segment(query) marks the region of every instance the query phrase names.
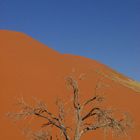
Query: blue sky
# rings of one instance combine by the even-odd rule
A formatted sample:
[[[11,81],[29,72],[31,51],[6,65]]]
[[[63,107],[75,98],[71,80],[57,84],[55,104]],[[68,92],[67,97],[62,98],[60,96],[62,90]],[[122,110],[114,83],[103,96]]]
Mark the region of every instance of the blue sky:
[[[98,60],[103,63],[120,72],[132,78],[140,81],[140,0],[1,0],[0,5],[0,29],[5,29],[18,31],[23,32],[29,35],[52,48],[62,53],[66,53],[84,56],[90,58]]]

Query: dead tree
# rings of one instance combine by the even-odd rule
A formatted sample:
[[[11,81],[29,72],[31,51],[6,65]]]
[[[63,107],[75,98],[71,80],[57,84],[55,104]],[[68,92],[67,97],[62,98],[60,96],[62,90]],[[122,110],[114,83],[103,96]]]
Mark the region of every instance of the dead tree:
[[[62,134],[61,139],[70,140],[80,140],[83,135],[90,131],[94,131],[98,129],[102,129],[109,130],[113,133],[116,134],[121,134],[126,135],[127,133],[127,129],[131,127],[131,118],[128,117],[125,113],[121,114],[123,116],[119,119],[117,119],[113,116],[114,112],[112,110],[104,109],[93,103],[97,102],[102,101],[103,97],[96,94],[92,97],[81,103],[79,99],[80,93],[79,94],[79,89],[77,81],[73,77],[69,77],[65,79],[67,83],[72,89],[73,97],[72,99],[73,109],[75,112],[75,126],[72,128],[65,126],[64,119],[66,119],[64,113],[64,109],[63,104],[56,105],[59,106],[59,115],[54,114],[48,110],[46,104],[42,102],[38,102],[35,106],[28,105],[23,99],[23,98],[19,100],[18,104],[20,108],[20,111],[16,113],[9,113],[9,116],[12,117],[19,119],[25,119],[29,117],[30,116],[36,116],[38,117],[46,120],[46,123],[41,125],[41,127],[50,127],[52,126],[58,129],[61,133]],[[48,132],[44,131],[38,131],[40,132],[30,133],[31,137],[32,135],[31,139],[36,140],[45,140],[60,139],[57,135],[54,139],[54,134],[49,134]],[[69,134],[68,129],[71,129],[74,134],[74,138]],[[97,92],[98,88],[98,82],[95,88],[95,93]],[[87,106],[88,106],[91,105],[90,109],[87,111],[85,111]]]

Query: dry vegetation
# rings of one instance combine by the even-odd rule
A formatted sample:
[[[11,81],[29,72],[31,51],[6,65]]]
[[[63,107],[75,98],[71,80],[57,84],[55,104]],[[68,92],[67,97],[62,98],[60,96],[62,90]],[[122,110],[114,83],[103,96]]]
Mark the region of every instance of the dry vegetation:
[[[9,113],[8,116],[14,119],[28,119],[28,117],[32,117],[37,116],[36,119],[41,118],[46,120],[46,123],[42,124],[41,123],[41,128],[38,132],[34,132],[27,130],[29,138],[33,140],[54,140],[52,139],[61,140],[80,140],[83,135],[86,135],[87,132],[91,132],[96,130],[98,129],[102,129],[116,135],[127,135],[127,130],[132,127],[131,126],[132,121],[128,114],[126,113],[122,113],[117,116],[116,116],[114,111],[100,107],[100,105],[104,99],[104,97],[97,94],[97,92],[99,88],[99,83],[96,84],[94,96],[88,99],[87,99],[83,102],[80,101],[80,94],[78,85],[78,81],[76,80],[72,77],[67,77],[66,80],[67,85],[71,88],[72,92],[72,99],[71,104],[74,112],[73,116],[69,111],[68,117],[74,117],[75,122],[73,126],[68,126],[65,124],[65,120],[67,120],[65,113],[65,107],[63,103],[58,100],[56,104],[58,108],[58,115],[57,115],[51,112],[53,111],[48,110],[47,105],[43,102],[39,102],[37,103],[33,106],[29,104],[26,103],[23,99],[23,98],[18,101],[18,105],[20,110],[16,113]],[[44,130],[44,128],[48,128],[48,127],[52,129],[52,131],[55,127],[60,133],[60,135],[54,133],[50,133],[49,131]],[[70,129],[72,131],[73,135],[70,133]]]
[[[112,72],[106,73],[105,73],[100,70],[96,70],[97,73],[101,75],[114,81],[118,82],[123,85],[139,93],[140,93],[140,83],[137,81],[133,80],[129,78],[127,78],[120,74],[112,70]]]

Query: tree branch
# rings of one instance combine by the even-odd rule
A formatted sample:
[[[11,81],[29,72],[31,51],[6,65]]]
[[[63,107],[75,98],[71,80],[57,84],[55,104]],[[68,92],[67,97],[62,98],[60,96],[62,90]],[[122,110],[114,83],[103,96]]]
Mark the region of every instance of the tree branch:
[[[95,107],[97,108],[92,108],[82,119],[82,121],[86,120],[88,118],[97,114],[97,113],[93,111],[98,111],[96,110],[100,111],[100,108]]]

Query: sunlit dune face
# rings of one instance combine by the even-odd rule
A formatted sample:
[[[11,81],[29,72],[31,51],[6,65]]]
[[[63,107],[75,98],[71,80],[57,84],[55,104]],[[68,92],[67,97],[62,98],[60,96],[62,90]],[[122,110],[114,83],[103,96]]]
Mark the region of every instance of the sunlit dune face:
[[[56,111],[56,107],[55,102],[58,97],[62,99],[67,102],[71,97],[71,91],[67,87],[65,82],[65,78],[69,75],[81,80],[78,81],[80,92],[81,103],[85,99],[89,98],[94,94],[94,90],[97,82],[100,79],[105,86],[101,87],[99,92],[105,94],[105,101],[104,106],[129,112],[132,116],[134,120],[135,124],[134,129],[130,133],[132,140],[139,140],[140,136],[139,130],[140,120],[140,114],[139,110],[140,102],[140,96],[139,91],[129,87],[129,83],[127,86],[121,81],[126,80],[127,82],[127,77],[121,75],[113,71],[108,67],[93,60],[88,59],[83,57],[70,55],[64,55],[57,52],[44,45],[33,39],[21,33],[9,31],[0,31],[0,111],[0,119],[1,123],[0,128],[1,132],[0,139],[3,140],[25,140],[25,138],[22,134],[21,129],[24,125],[26,121],[24,123],[20,123],[14,124],[7,118],[5,114],[10,111],[16,110],[15,102],[18,97],[24,97],[28,102],[32,102],[32,99],[35,98],[42,100],[48,105],[48,108],[54,112]],[[102,129],[94,132],[90,132],[86,135],[81,138],[87,140],[94,139],[103,140],[104,137]],[[106,140],[116,140],[119,138],[113,138],[109,135]],[[114,80],[111,76],[112,74],[118,77]],[[123,137],[122,140],[129,139]]]

